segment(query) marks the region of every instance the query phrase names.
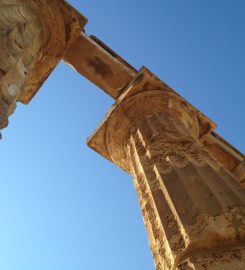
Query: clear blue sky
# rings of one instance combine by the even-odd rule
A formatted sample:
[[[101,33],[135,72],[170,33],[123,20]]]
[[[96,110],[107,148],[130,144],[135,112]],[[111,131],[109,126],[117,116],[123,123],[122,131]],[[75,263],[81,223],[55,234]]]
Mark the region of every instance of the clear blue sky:
[[[62,62],[55,70],[28,106],[19,104],[15,114],[11,117],[9,127],[3,131],[3,139],[0,143],[0,185],[0,270],[153,270],[154,268],[146,234],[131,177],[87,147],[85,141],[98,125],[113,102],[111,98]],[[245,93],[245,0],[217,0],[213,1],[179,0],[131,0],[117,1],[113,0],[79,1],[73,0],[69,2],[90,19],[86,29],[87,33],[96,35],[138,69],[143,65],[147,67],[218,124],[217,132],[241,151],[245,151],[245,127],[244,123],[245,111],[244,101]]]

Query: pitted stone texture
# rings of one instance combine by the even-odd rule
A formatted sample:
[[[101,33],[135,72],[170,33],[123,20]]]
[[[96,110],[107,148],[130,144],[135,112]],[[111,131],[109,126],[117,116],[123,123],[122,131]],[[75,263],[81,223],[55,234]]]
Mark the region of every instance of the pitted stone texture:
[[[128,165],[129,163],[125,154],[123,150],[126,142],[130,135],[130,130],[137,122],[141,120],[144,115],[151,115],[153,111],[157,114],[163,113],[168,114],[169,110],[172,110],[173,114],[185,116],[184,121],[186,128],[192,130],[194,136],[198,136],[199,132],[198,127],[198,123],[195,115],[193,111],[189,109],[187,105],[181,102],[181,101],[177,96],[170,93],[166,93],[160,90],[150,90],[152,91],[143,92],[133,96],[129,98],[118,106],[113,113],[108,124],[106,136],[106,141],[107,149],[113,162],[128,172]],[[179,107],[173,108],[178,99],[179,103]],[[119,128],[122,132],[115,133],[114,130],[118,130]],[[172,139],[174,139],[175,135],[174,133],[171,133]],[[178,136],[177,140],[184,140],[185,138],[179,138]],[[188,109],[190,112],[190,117],[187,113]],[[125,119],[122,121],[118,120],[120,119]],[[186,133],[186,137],[190,135]],[[149,123],[150,125],[152,118]]]
[[[128,155],[132,161],[131,168],[142,211],[143,216],[149,236],[150,244],[157,269],[176,269],[177,265],[183,267],[177,269],[200,269],[193,264],[193,268],[188,268],[191,264],[182,263],[183,259],[200,252],[198,259],[201,262],[201,258],[207,256],[208,252],[215,252],[225,247],[230,248],[244,243],[245,235],[245,214],[244,207],[245,199],[244,192],[230,174],[226,171],[208,154],[200,143],[191,137],[182,136],[180,127],[177,120],[171,125],[164,125],[166,115],[151,115],[142,120],[132,132],[128,145]],[[223,262],[215,263],[214,269],[223,269]],[[237,264],[232,261],[232,265]]]
[[[240,246],[232,248],[228,249],[228,250],[224,248],[216,251],[216,250],[211,252],[207,252],[204,254],[198,253],[194,254],[187,259],[186,259],[178,265],[177,269],[180,270],[229,270],[233,269],[238,270],[242,270],[244,269],[245,261],[245,247],[243,246]]]
[[[123,119],[128,118],[128,122],[135,121],[139,112],[143,112],[150,109],[148,107],[154,107],[155,104],[152,105],[152,100],[147,97],[154,93],[162,94],[160,93],[168,93],[173,95],[180,100],[180,104],[185,104],[185,106],[189,107],[195,115],[195,118],[198,122],[198,134],[200,142],[204,145],[208,152],[226,169],[235,175],[238,182],[244,185],[243,177],[241,177],[241,172],[243,167],[241,164],[244,159],[244,155],[241,153],[216,133],[214,131],[216,125],[209,119],[184,99],[181,97],[172,89],[144,67],[143,67],[128,86],[105,116],[105,118],[101,124],[88,140],[88,145],[93,149],[109,160],[112,161],[111,157],[107,150],[106,139],[108,131],[107,127],[112,114],[115,110],[119,111],[119,108],[124,101],[130,99],[130,103],[136,102],[130,106],[134,108],[135,113],[132,111],[127,112],[117,117]],[[159,101],[155,98],[156,105],[159,109],[158,112],[162,112],[165,108],[164,105],[167,101],[163,102],[161,107],[161,97]],[[122,126],[124,122],[120,121],[119,129],[120,129],[116,136],[121,136],[121,134],[124,130]],[[141,100],[141,104],[135,97],[138,93],[140,97],[146,96]],[[126,163],[124,163],[125,166],[121,168],[127,171],[128,169]],[[137,107],[139,111],[137,113]]]
[[[222,254],[223,249],[229,255],[232,250],[237,249],[244,244],[245,234],[245,215],[244,210],[245,196],[244,191],[231,173],[226,170],[210,153],[199,138],[211,135],[212,130],[207,134],[203,134],[205,126],[212,127],[212,123],[208,124],[208,119],[203,119],[197,110],[173,91],[156,80],[151,81],[150,75],[143,84],[141,77],[119,97],[116,103],[108,113],[105,120],[89,141],[90,146],[120,167],[133,175],[134,183],[138,195],[144,221],[149,237],[149,241],[157,270],[196,269],[209,269],[209,261],[212,268],[216,270],[226,269],[221,257],[211,254]],[[226,264],[238,270],[241,265],[245,265],[233,256],[227,255],[233,261]],[[201,121],[205,124],[201,127]],[[144,87],[140,90],[139,85]]]
[[[14,111],[17,100],[27,104],[59,61],[63,55],[64,51],[77,36],[80,32],[87,20],[63,1],[53,0],[49,1],[43,0],[34,1],[34,0],[27,1],[21,0],[0,0],[0,101],[1,108],[0,110],[0,128],[7,126],[8,116]]]

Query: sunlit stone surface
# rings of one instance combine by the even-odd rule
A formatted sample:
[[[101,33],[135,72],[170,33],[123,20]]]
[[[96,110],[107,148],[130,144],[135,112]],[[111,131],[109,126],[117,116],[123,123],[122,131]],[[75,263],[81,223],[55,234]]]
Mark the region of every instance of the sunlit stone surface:
[[[149,237],[150,245],[157,269],[241,269],[245,266],[244,255],[244,247],[245,227],[244,212],[245,195],[244,190],[234,176],[221,165],[201,142],[201,138],[212,134],[215,125],[191,105],[143,67],[136,78],[120,97],[101,125],[88,141],[89,146],[132,175],[138,195],[144,221]],[[207,127],[203,133],[203,124]]]
[[[149,239],[150,246],[157,270],[169,269],[208,269],[212,270],[231,269],[240,270],[245,269],[245,255],[244,244],[245,230],[244,207],[245,198],[244,194],[245,170],[244,155],[242,154],[214,132],[216,125],[172,89],[144,67],[139,72],[97,38],[87,36],[83,30],[87,20],[64,1],[53,0],[49,1],[39,0],[0,0],[0,129],[7,126],[9,116],[14,110],[17,102],[28,103],[57,64],[62,59],[117,101],[108,113],[105,119],[88,141],[89,146],[119,167],[132,175]]]
[[[79,34],[86,22],[86,18],[78,13],[64,1],[53,0],[49,1],[40,0],[36,1],[32,0],[0,0],[0,128],[6,127],[8,120],[8,116],[14,111],[17,101],[28,103],[57,64],[62,58],[64,52]]]

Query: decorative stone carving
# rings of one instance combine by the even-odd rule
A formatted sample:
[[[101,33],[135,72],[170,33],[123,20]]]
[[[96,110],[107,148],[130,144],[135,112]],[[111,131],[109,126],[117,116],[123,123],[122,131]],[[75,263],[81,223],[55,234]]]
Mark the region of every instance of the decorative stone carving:
[[[89,146],[126,171],[132,174],[139,199],[144,221],[148,232],[152,252],[157,270],[168,269],[245,269],[244,239],[245,235],[244,208],[244,191],[241,187],[244,183],[244,156],[214,132],[215,124],[176,93],[169,87],[144,68],[136,76],[136,70],[98,39],[94,37],[89,37],[84,33],[80,34],[87,20],[63,0],[0,0],[0,129],[7,125],[8,117],[14,110],[17,101],[28,103],[62,57],[83,75],[100,87],[107,93],[117,100],[102,124],[89,140]]]
[[[217,252],[221,247],[225,250],[243,243],[245,235],[244,210],[245,197],[237,182],[205,151],[200,143],[192,138],[184,142],[175,139],[171,142],[173,129],[167,129],[164,120],[167,116],[154,114],[142,120],[131,134],[128,146],[128,152],[131,159],[135,185],[138,192],[142,209],[149,204],[148,211],[142,210],[143,216],[152,216],[156,218],[147,221],[147,228],[150,233],[158,228],[158,233],[154,235],[160,240],[150,241],[151,247],[155,252],[156,269],[175,269],[179,264],[184,269],[188,269],[183,266],[182,262],[183,258],[188,258],[189,254],[194,254],[200,252],[200,256],[211,251]],[[193,269],[198,269],[196,263],[192,262]],[[219,262],[221,266],[214,269],[223,269],[223,263]],[[179,130],[179,138],[183,137]]]
[[[0,129],[6,126],[8,117],[13,111],[18,100],[27,104],[35,94],[62,57],[70,66],[75,68],[78,72],[94,83],[112,97],[117,98],[121,95],[132,80],[134,87],[134,93],[139,91],[163,89],[174,92],[173,90],[150,73],[145,73],[141,71],[136,76],[136,70],[116,53],[95,36],[87,36],[82,30],[87,21],[85,17],[76,11],[63,0],[32,0],[28,1],[22,0],[0,0],[0,123]],[[236,175],[242,186],[244,183],[241,177],[241,171],[244,155],[237,150],[214,132],[215,124],[196,109],[199,126],[200,139],[211,154],[227,169]],[[147,78],[151,79],[151,84],[147,83]]]
[[[236,270],[244,268],[245,264],[242,254],[244,253],[245,225],[245,196],[244,191],[232,175],[208,152],[199,139],[202,132],[201,121],[212,128],[212,124],[192,106],[177,94],[158,82],[158,88],[148,76],[146,89],[137,89],[138,82],[129,86],[128,90],[119,98],[99,128],[88,141],[90,146],[120,167],[133,175],[134,183],[137,191],[145,225],[149,236],[149,241],[157,270],[170,269],[226,269],[227,264]]]
[[[6,126],[8,117],[14,110],[17,100],[27,104],[30,100],[59,61],[60,61],[65,50],[79,34],[87,20],[64,1],[52,0],[48,1],[44,0],[31,0],[27,1],[23,0],[1,0],[0,3],[0,129]]]

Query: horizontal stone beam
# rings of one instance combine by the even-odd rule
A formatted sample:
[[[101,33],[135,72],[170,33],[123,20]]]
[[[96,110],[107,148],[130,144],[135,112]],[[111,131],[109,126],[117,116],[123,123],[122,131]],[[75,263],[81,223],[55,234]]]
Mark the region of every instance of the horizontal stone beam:
[[[83,76],[95,84],[109,95],[115,99],[122,93],[125,87],[133,78],[136,74],[136,70],[131,66],[124,60],[97,38],[93,36],[89,37],[85,33],[81,33],[81,34],[71,47],[67,50],[64,56],[64,61],[75,69]]]

